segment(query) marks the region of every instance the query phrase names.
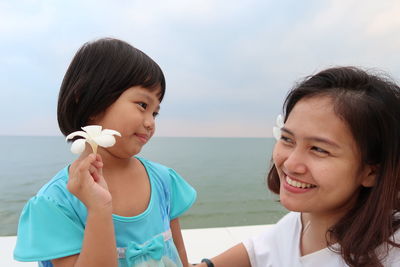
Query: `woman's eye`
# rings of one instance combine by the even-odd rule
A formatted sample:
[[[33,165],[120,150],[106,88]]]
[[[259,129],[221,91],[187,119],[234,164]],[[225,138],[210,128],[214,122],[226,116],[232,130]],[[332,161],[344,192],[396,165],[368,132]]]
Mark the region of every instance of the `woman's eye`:
[[[281,138],[281,140],[285,143],[293,143],[293,141],[288,137],[282,135]]]
[[[147,104],[143,102],[139,102],[137,103],[141,108],[146,109],[147,108]]]
[[[329,154],[329,152],[319,147],[313,146],[311,149],[321,154],[327,154],[325,155]]]

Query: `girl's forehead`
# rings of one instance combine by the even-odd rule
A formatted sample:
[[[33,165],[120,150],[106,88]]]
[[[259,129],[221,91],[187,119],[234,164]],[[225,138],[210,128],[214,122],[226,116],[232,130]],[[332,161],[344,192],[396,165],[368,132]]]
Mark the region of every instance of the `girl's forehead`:
[[[125,94],[136,95],[151,96],[155,96],[158,100],[162,94],[162,91],[160,86],[159,86],[152,88],[146,88],[139,85],[140,86],[134,86],[129,88],[124,92]]]
[[[133,86],[127,89],[126,89],[124,93],[135,94],[152,95],[158,95],[161,91],[161,89],[159,88],[146,88],[139,85],[135,86]]]

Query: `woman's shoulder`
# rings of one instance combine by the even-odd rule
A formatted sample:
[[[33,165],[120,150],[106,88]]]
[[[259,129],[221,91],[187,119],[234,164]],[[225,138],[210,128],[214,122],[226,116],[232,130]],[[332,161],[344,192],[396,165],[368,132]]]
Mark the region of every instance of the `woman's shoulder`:
[[[382,254],[385,255],[385,256],[383,260],[384,266],[400,266],[400,248],[390,245],[389,246],[381,245],[377,250],[378,254]],[[395,233],[391,236],[390,240],[397,244],[400,244],[400,229],[397,229]],[[396,214],[398,216],[399,214],[400,213]]]
[[[301,228],[301,218],[300,220],[301,213],[297,212],[290,212],[285,215],[275,224],[268,226],[267,227],[263,233],[259,236],[262,239],[277,238],[277,240],[283,241],[282,237],[286,236],[290,237],[292,239]]]
[[[252,237],[249,242],[253,242],[256,244],[275,243],[279,243],[284,242],[287,238],[291,239],[287,242],[292,242],[296,235],[296,232],[301,228],[300,213],[296,212],[289,212],[275,224],[270,225],[266,226],[265,230],[262,233]]]
[[[298,266],[298,262],[299,254],[298,250],[299,240],[299,229],[301,226],[300,217],[300,213],[294,212],[290,212],[275,224],[266,226],[265,230],[261,233],[243,242],[244,245],[248,253],[252,266]]]
[[[301,226],[301,213],[299,212],[295,212],[291,211],[293,212],[289,212],[286,214],[278,221],[276,225],[280,227],[284,227],[296,225],[299,226]]]

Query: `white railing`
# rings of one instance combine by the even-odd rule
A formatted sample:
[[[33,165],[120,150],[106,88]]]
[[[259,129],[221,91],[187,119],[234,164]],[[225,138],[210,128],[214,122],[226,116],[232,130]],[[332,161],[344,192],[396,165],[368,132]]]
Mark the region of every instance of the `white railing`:
[[[259,233],[268,226],[264,225],[258,225],[254,226],[224,227],[219,228],[187,229],[182,231],[189,262],[194,263],[198,263],[203,258],[211,258],[221,253],[227,249],[248,238]],[[18,262],[13,260],[12,254],[16,239],[15,235],[6,237],[0,237],[0,249],[1,253],[0,260],[0,266],[9,267],[19,266],[24,267],[38,267],[37,263],[26,263]]]

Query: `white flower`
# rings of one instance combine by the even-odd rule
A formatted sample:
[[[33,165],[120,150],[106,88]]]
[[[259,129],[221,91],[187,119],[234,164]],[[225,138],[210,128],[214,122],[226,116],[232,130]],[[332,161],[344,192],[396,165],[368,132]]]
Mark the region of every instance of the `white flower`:
[[[276,122],[276,126],[273,127],[273,136],[274,136],[276,140],[280,140],[281,136],[281,130],[284,126],[283,116],[280,113],[277,117]]]
[[[70,134],[66,137],[66,140],[72,139],[77,136],[83,137],[83,138],[75,140],[72,144],[71,148],[71,152],[75,154],[81,154],[85,149],[85,142],[87,142],[91,145],[92,149],[95,154],[97,153],[97,147],[99,146],[106,147],[110,147],[114,145],[116,141],[114,135],[122,136],[121,134],[114,130],[106,129],[102,130],[102,126],[94,125],[82,127],[82,131],[77,131]]]

